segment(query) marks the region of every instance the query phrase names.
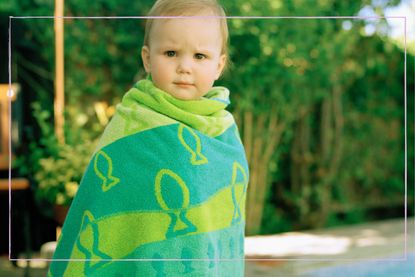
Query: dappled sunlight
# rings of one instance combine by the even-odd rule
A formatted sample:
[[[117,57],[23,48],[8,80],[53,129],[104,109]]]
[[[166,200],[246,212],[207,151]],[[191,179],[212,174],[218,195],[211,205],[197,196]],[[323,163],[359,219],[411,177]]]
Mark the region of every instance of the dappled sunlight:
[[[347,254],[353,248],[360,248],[385,246],[395,241],[395,239],[389,237],[378,230],[372,229],[363,229],[356,232],[346,234],[337,234],[323,233],[319,234],[303,232],[291,232],[280,234],[264,236],[258,236],[246,237],[245,242],[245,249],[246,257],[267,257],[276,258],[299,257],[304,256],[308,257],[313,256],[324,256],[331,255],[335,258],[340,256],[344,258],[353,258]],[[398,236],[399,241],[402,237]]]
[[[335,255],[343,253],[352,245],[352,239],[345,237],[339,237],[328,235],[318,235],[303,233],[292,232],[280,235],[268,236],[247,237],[245,241],[245,251],[247,256],[263,256],[282,257],[304,255]]]

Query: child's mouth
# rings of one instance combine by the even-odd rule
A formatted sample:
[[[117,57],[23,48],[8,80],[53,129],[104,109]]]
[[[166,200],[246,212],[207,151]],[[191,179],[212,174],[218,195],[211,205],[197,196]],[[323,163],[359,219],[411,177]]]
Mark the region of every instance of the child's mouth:
[[[177,86],[186,88],[189,87],[194,85],[190,83],[186,83],[176,82],[177,83],[173,83]]]

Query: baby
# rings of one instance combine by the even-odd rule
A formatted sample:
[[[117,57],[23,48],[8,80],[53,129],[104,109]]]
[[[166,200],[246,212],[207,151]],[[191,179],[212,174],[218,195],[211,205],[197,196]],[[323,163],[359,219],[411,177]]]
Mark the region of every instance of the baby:
[[[212,87],[214,81],[218,79],[227,61],[226,47],[228,36],[226,18],[213,18],[219,16],[225,16],[223,10],[213,1],[158,1],[150,12],[150,16],[159,15],[168,16],[177,15],[180,9],[181,16],[200,16],[195,18],[151,19],[147,21],[142,58],[146,72],[150,74],[155,86],[175,97],[184,100],[196,100],[205,95]]]
[[[85,276],[244,276],[244,250],[245,198],[248,181],[248,167],[237,127],[231,114],[225,110],[229,102],[229,91],[223,87],[213,87],[214,81],[218,79],[226,66],[228,34],[225,13],[215,0],[158,0],[150,11],[142,51],[143,65],[149,77],[136,83],[125,95],[114,116],[106,128],[94,153],[66,219],[48,276]]]

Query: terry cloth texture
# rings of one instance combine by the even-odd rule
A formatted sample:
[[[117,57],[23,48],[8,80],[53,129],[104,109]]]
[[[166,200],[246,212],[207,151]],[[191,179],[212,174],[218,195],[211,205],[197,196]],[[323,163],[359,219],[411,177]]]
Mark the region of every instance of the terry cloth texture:
[[[141,80],[127,92],[105,131],[84,175],[65,222],[48,276],[228,276],[244,276],[245,197],[249,178],[246,159],[237,128],[231,114],[225,110],[229,102],[229,91],[222,87],[215,87],[199,100],[185,101],[179,100],[156,88],[150,80]]]

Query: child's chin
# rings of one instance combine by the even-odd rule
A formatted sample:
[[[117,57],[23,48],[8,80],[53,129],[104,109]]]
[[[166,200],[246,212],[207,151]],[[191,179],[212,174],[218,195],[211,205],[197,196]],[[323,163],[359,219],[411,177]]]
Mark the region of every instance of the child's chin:
[[[196,100],[200,99],[200,96],[196,93],[188,91],[175,91],[171,93],[169,91],[169,94],[176,98],[176,99],[188,101],[191,100]]]

